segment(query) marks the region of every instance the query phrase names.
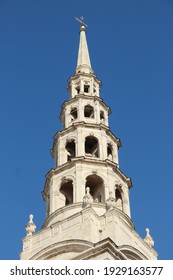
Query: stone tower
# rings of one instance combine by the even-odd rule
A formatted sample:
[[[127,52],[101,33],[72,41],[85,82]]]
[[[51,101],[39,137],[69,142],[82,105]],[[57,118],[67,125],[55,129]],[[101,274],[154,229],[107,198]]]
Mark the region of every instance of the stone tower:
[[[92,69],[87,45],[85,25],[80,26],[80,38],[78,54],[77,65],[74,76],[70,77],[68,84],[68,90],[70,95],[70,99],[62,104],[60,118],[63,127],[62,131],[57,132],[54,137],[53,146],[51,152],[55,163],[54,168],[48,172],[43,192],[43,197],[46,204],[46,219],[41,230],[35,233],[36,226],[33,221],[33,215],[30,215],[30,219],[26,227],[27,236],[23,240],[23,250],[20,255],[21,259],[80,259],[157,259],[157,254],[153,248],[154,243],[148,228],[144,241],[137,233],[131,220],[130,209],[129,193],[131,186],[131,180],[122,173],[119,168],[118,151],[121,146],[120,139],[115,136],[110,130],[108,120],[110,112],[110,108],[106,105],[100,97],[100,92],[101,82],[96,76]]]

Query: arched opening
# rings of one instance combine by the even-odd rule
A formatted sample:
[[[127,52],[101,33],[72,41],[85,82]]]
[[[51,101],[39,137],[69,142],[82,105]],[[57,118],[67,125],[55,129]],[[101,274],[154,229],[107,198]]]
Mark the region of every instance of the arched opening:
[[[92,136],[88,136],[87,138],[86,136],[85,143],[85,154],[86,156],[95,157],[99,157],[99,144],[97,138],[96,138]]]
[[[90,189],[90,194],[92,195],[94,202],[98,202],[103,203],[105,202],[105,198],[104,183],[102,179],[102,178],[97,175],[93,174],[95,175],[89,175],[86,179],[86,188],[89,187]]]
[[[94,108],[90,105],[86,105],[84,108],[84,117],[90,118],[94,118]]]
[[[69,141],[68,141],[65,148],[66,150],[67,157],[67,161],[69,161],[73,158],[74,158],[76,154],[75,141],[73,140]]]
[[[123,210],[123,204],[121,192],[118,188],[116,188],[115,193],[115,204],[118,209]]]
[[[107,155],[108,159],[113,160],[113,149],[111,144],[109,142],[107,145]]]
[[[78,116],[78,112],[76,107],[75,107],[73,108],[72,108],[70,113],[71,119],[72,122],[74,120],[77,119]]]
[[[61,198],[64,202],[64,206],[69,204],[73,203],[73,181],[71,180],[64,180],[61,185],[60,192],[62,196]]]

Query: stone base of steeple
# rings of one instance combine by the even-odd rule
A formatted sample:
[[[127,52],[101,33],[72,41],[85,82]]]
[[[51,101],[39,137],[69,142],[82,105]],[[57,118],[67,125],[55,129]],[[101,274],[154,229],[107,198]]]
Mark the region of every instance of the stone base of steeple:
[[[21,259],[69,259],[67,260],[74,259],[157,259],[157,253],[137,234],[129,217],[120,210],[113,208],[107,211],[105,205],[94,203],[90,206],[83,207],[83,203],[76,203],[65,207],[53,213],[45,223],[42,230],[30,236],[26,237],[23,241],[23,251],[21,254]]]

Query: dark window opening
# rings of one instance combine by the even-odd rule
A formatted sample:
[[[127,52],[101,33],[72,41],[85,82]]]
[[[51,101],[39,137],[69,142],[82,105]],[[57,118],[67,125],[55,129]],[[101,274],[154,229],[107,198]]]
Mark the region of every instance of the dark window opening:
[[[88,85],[84,85],[84,91],[85,93],[89,93],[89,90],[90,86]]]
[[[107,157],[111,160],[113,160],[113,155],[112,148],[111,144],[108,144],[107,147]]]
[[[94,202],[97,202],[104,203],[105,199],[104,188],[104,183],[102,179],[97,175],[93,174],[95,175],[89,175],[86,179],[86,188],[89,187],[90,189],[90,194],[92,195]]]
[[[73,203],[73,184],[72,180],[67,180],[63,183],[62,184],[60,189],[60,193],[64,196],[65,205],[67,205]]]
[[[77,119],[78,115],[78,113],[77,108],[72,108],[70,113],[71,117],[71,121],[74,121],[72,120]]]
[[[121,199],[122,199],[120,191],[117,189],[116,188],[115,194],[116,200],[120,198]]]
[[[104,111],[100,111],[100,120],[104,120],[105,119],[104,115]]]
[[[94,118],[94,110],[92,106],[90,105],[86,105],[84,108],[84,117],[90,118]]]
[[[85,142],[85,154],[86,156],[95,157],[99,157],[99,145],[98,141],[95,137],[91,136],[87,136],[89,137],[86,137]]]
[[[80,87],[78,86],[74,89],[76,89],[78,95],[80,92]]]
[[[116,189],[115,191],[115,195],[116,207],[121,210],[123,210],[123,206],[122,197],[121,193],[119,189]]]
[[[75,157],[75,152],[76,154],[75,149],[75,142],[76,141],[72,140],[68,142],[67,143],[65,148],[66,150],[67,156],[67,160],[70,161],[71,159]]]

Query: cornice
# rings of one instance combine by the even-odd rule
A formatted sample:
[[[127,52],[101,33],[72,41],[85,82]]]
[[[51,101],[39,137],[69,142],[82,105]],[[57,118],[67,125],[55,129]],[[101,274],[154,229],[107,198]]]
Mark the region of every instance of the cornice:
[[[111,111],[109,106],[105,104],[105,103],[102,98],[99,97],[95,95],[83,94],[78,94],[80,95],[75,95],[74,97],[69,100],[64,101],[62,105],[61,106],[61,110],[60,117],[62,113],[62,112],[64,109],[64,107],[68,105],[73,103],[73,102],[78,100],[80,99],[84,99],[88,100],[86,99],[97,101],[101,103],[102,103],[102,104],[106,109],[107,110],[109,115],[110,115]]]
[[[101,88],[102,84],[102,81],[99,79],[97,77],[94,72],[92,73],[78,72],[79,73],[75,73],[74,76],[70,76],[68,80],[68,83],[67,90],[70,86],[71,81],[79,79],[83,77],[90,77],[94,78],[99,84]]]
[[[51,169],[45,176],[46,176],[46,180],[44,188],[44,192],[46,191],[48,182],[53,176],[62,172],[66,170],[66,171],[77,165],[79,163],[85,164],[89,164],[93,165],[93,163],[97,165],[97,166],[101,166],[110,167],[127,185],[129,189],[132,187],[132,183],[131,178],[126,176],[118,167],[116,163],[113,162],[108,159],[104,160],[98,158],[94,158],[86,157],[82,156],[84,157],[77,157],[70,160],[72,161],[69,161],[59,166],[55,169]]]

